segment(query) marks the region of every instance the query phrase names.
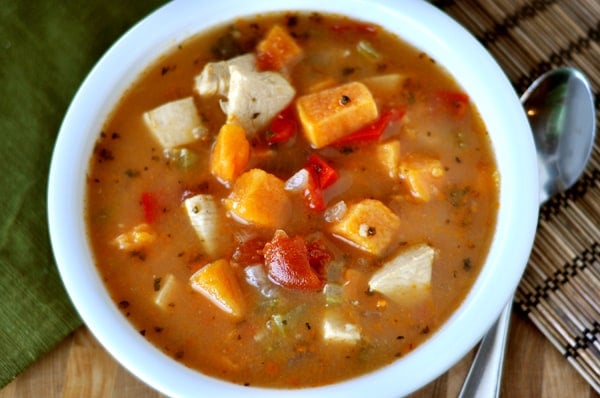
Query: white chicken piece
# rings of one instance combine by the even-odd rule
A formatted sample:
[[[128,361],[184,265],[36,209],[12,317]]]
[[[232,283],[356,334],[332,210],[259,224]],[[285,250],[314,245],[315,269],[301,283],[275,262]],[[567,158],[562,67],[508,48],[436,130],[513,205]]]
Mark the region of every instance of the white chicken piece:
[[[418,244],[405,249],[400,253],[384,264],[379,270],[374,273],[369,281],[369,288],[374,291],[380,292],[396,302],[413,301],[425,296],[430,290],[432,267],[435,256],[435,250],[426,244]]]
[[[257,72],[245,71],[236,66],[230,66],[230,86],[226,102],[222,102],[222,107],[228,117],[228,122],[237,122],[244,128],[248,135],[252,136],[257,132],[266,127],[271,120],[290,103],[295,94],[295,90],[281,74],[276,72]]]
[[[159,142],[163,148],[167,149],[191,143],[206,134],[207,129],[203,124],[197,112],[193,97],[188,97],[181,99],[166,103],[144,113],[143,116],[144,121],[153,135]]]
[[[206,64],[202,71],[195,79],[195,89],[202,97],[218,96],[223,97],[220,101],[221,108],[227,116],[227,123],[236,123],[243,127],[248,136],[252,137],[259,131],[267,127],[268,123],[291,102],[295,95],[295,90],[283,75],[277,72],[269,71],[260,72],[256,68],[255,64],[256,56],[251,53],[223,61]]]
[[[226,97],[229,91],[230,77],[230,66],[235,66],[244,71],[256,71],[255,65],[256,59],[254,53],[250,53],[239,56],[223,61],[207,63],[200,74],[195,77],[195,90],[201,97],[218,95]]]

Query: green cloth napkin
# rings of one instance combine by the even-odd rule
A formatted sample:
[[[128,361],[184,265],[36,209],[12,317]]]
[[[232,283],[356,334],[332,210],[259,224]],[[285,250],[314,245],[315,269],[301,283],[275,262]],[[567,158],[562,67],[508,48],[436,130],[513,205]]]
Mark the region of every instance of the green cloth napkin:
[[[50,246],[47,224],[46,203],[47,179],[53,145],[64,114],[79,85],[96,62],[115,40],[134,24],[165,1],[158,0],[126,2],[114,0],[39,1],[3,0],[0,9],[0,276],[0,388],[12,381],[16,376],[82,323],[68,298],[59,277]]]

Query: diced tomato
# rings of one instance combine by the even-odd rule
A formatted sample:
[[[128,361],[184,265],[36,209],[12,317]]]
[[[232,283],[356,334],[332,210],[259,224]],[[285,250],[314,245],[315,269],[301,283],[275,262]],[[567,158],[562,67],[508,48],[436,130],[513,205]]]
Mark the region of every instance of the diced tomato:
[[[327,266],[331,261],[333,257],[331,253],[321,241],[317,240],[306,243],[307,248],[309,263],[314,270],[322,277],[320,278],[325,278]]]
[[[297,129],[297,124],[292,106],[285,109],[275,117],[265,135],[266,142],[270,145],[286,142],[287,141],[295,136]]]
[[[455,91],[438,91],[435,98],[445,110],[455,116],[460,117],[464,116],[468,108],[469,102],[469,97],[466,93]]]
[[[148,223],[153,223],[158,218],[160,210],[160,205],[157,199],[155,194],[151,192],[144,192],[141,196],[140,202],[142,206],[144,215],[144,220]]]
[[[384,111],[378,119],[355,132],[341,138],[332,144],[334,146],[340,146],[352,144],[357,144],[373,142],[379,139],[385,130],[392,121],[400,120],[405,115],[405,110],[393,108]]]
[[[305,168],[312,169],[317,177],[317,182],[318,186],[322,189],[326,189],[338,180],[339,176],[337,171],[320,157],[314,153],[308,158]],[[310,174],[311,170],[309,170]]]
[[[305,241],[302,237],[296,237],[290,238],[282,231],[278,231],[270,242],[265,245],[264,250],[265,264],[268,273],[268,277],[275,283],[283,287],[299,290],[312,291],[321,289],[323,284],[319,277],[310,265],[308,252]]]
[[[255,237],[240,243],[236,248],[233,253],[232,257],[233,261],[243,267],[255,264],[262,264],[264,261],[263,249],[266,243],[265,239],[259,237]]]
[[[375,34],[380,30],[377,26],[373,24],[363,23],[345,23],[343,24],[335,24],[331,26],[332,30],[339,33],[345,33],[350,31],[354,31],[362,33],[371,34]]]

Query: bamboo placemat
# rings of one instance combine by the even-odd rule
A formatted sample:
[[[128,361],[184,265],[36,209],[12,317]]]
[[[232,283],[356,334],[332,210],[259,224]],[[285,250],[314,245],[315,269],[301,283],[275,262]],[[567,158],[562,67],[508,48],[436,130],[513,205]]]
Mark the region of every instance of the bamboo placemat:
[[[573,189],[549,200],[541,209],[538,230],[532,254],[515,297],[515,307],[532,321],[596,391],[600,393],[600,267],[600,148],[596,139],[591,160],[583,176]],[[457,0],[433,2],[472,32],[496,59],[509,77],[518,93],[522,93],[537,76],[555,67],[567,65],[573,66],[584,72],[590,80],[594,90],[598,123],[598,93],[600,86],[600,0],[483,0],[479,1]]]

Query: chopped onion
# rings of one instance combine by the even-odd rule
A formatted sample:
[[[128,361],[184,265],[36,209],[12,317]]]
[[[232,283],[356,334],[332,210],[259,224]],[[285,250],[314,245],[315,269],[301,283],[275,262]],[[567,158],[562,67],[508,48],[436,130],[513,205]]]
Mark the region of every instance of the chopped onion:
[[[325,210],[324,214],[324,218],[326,222],[338,222],[343,218],[346,213],[347,209],[347,205],[344,201],[340,201]]]
[[[296,192],[302,191],[307,188],[309,180],[309,174],[307,170],[303,168],[290,177],[285,183],[284,189],[289,191]]]

